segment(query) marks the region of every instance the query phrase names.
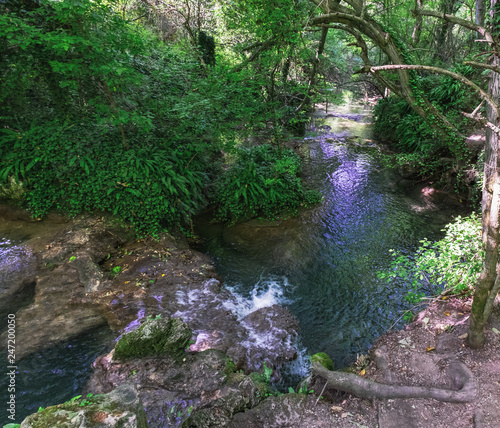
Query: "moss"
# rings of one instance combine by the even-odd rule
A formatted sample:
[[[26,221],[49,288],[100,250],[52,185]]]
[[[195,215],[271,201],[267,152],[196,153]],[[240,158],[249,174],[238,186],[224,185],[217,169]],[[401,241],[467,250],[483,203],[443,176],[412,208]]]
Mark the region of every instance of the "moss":
[[[160,319],[148,320],[141,325],[137,330],[124,334],[115,347],[114,358],[117,360],[125,360],[150,356],[170,355],[179,361],[184,354],[192,334],[192,331],[180,319],[174,318],[168,319]]]
[[[226,361],[226,365],[224,369],[224,374],[229,377],[229,376],[233,375],[236,371],[236,366],[234,362],[229,358],[227,356]]]
[[[333,371],[334,369],[333,361],[331,359],[327,354],[323,352],[319,352],[311,356],[311,363],[317,362],[327,369]]]

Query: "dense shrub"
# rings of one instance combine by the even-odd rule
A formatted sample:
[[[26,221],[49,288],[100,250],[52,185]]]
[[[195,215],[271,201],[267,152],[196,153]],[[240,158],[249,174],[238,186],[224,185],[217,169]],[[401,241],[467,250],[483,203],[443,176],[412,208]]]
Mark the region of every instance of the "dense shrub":
[[[33,127],[24,133],[9,132],[0,137],[0,172],[3,178],[11,174],[24,181],[27,189],[25,205],[37,217],[42,217],[52,208],[61,209],[71,214],[96,210],[107,211],[133,223],[138,230],[156,234],[165,227],[180,224],[197,210],[203,201],[202,190],[204,185],[203,164],[190,146],[178,147],[166,143],[146,144],[142,147],[126,150],[123,146],[119,133],[108,132],[103,134],[86,126],[70,126],[56,122]]]
[[[154,234],[164,229],[181,226],[208,201],[205,186],[218,177],[214,153],[230,152],[237,140],[242,141],[256,129],[267,129],[270,116],[275,124],[293,122],[296,117],[287,110],[277,92],[272,95],[266,88],[270,84],[266,71],[255,76],[255,71],[248,68],[237,71],[222,56],[215,61],[214,40],[210,39],[211,51],[201,49],[212,57],[203,64],[195,47],[187,48],[159,41],[147,27],[117,12],[116,3],[98,0],[70,0],[63,2],[41,0],[22,7],[14,2],[0,3],[0,131],[0,184],[22,179],[26,205],[36,217],[41,217],[54,207],[74,215],[87,210],[99,210],[111,212],[132,223],[140,231]],[[265,182],[254,182],[266,195],[263,207],[253,207],[263,215],[273,214],[278,210],[297,206],[305,202],[309,194],[303,191],[295,172],[280,171],[286,167],[278,163],[272,174],[267,174]],[[252,197],[251,191],[239,193],[241,189],[233,188],[237,195],[219,195],[218,204],[229,207],[235,199]]]
[[[389,281],[402,280],[412,285],[406,299],[415,304],[425,295],[438,293],[444,288],[450,288],[455,293],[472,292],[482,269],[482,262],[484,254],[481,238],[481,218],[475,214],[464,218],[459,216],[444,228],[445,236],[436,242],[431,242],[427,239],[421,240],[421,245],[413,255],[409,255],[395,252],[390,271],[378,273],[379,278],[385,278]]]
[[[217,207],[216,218],[225,221],[234,221],[258,216],[273,217],[280,212],[286,210],[296,212],[299,207],[312,205],[320,202],[320,196],[317,192],[304,190],[298,176],[300,169],[300,158],[290,149],[275,149],[269,145],[263,145],[250,148],[241,148],[236,151],[236,160],[217,182],[216,199]]]
[[[428,159],[434,156],[445,156],[462,157],[466,155],[463,141],[452,132],[444,133],[440,124],[433,124],[441,127],[439,133],[433,125],[431,114],[428,123],[413,111],[406,101],[395,96],[391,96],[379,100],[374,110],[375,118],[375,131],[379,136],[391,141],[400,152],[417,154],[421,159]],[[468,111],[471,105],[479,105],[479,100],[475,94],[465,88],[463,84],[448,76],[430,74],[419,78],[418,81],[421,89],[429,100],[453,123],[460,132],[465,133],[475,124],[470,120],[463,117],[462,110]],[[457,65],[451,71],[459,73],[475,81],[480,78],[471,66]]]
[[[427,123],[410,108],[406,101],[394,96],[380,99],[374,109],[375,121],[375,131],[377,135],[393,142],[399,150],[405,153],[411,153],[416,152],[422,154],[429,154],[438,150],[443,146],[440,138],[436,138],[436,134],[428,123]]]

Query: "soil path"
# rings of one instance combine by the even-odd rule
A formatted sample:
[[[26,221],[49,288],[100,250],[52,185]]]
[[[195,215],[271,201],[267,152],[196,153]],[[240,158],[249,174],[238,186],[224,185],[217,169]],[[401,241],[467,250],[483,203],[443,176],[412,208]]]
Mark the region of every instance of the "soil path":
[[[456,403],[442,402],[431,399],[401,399],[375,400],[371,402],[333,391],[326,391],[336,402],[331,411],[337,412],[335,427],[424,428],[500,428],[500,309],[498,305],[487,328],[485,345],[483,349],[474,350],[467,347],[466,342],[469,321],[471,300],[447,299],[432,304],[418,315],[417,319],[403,330],[390,332],[379,338],[374,345],[370,353],[371,362],[364,369],[359,365],[359,372],[365,377],[384,384],[435,387],[456,390],[461,388],[456,379],[449,376],[448,368],[453,361],[461,361],[473,372],[477,385],[476,399],[468,403]],[[385,364],[375,365],[376,355],[383,354]],[[317,387],[326,382],[318,377],[315,381]]]

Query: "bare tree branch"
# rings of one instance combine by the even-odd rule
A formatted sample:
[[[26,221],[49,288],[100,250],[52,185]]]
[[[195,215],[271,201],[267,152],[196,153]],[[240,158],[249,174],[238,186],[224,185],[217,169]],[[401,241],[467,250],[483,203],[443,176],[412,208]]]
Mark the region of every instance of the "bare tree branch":
[[[500,67],[483,63],[480,63],[472,61],[464,61],[466,62],[462,62],[466,65],[471,65],[475,67],[492,70],[500,74]]]
[[[390,65],[371,67],[365,67],[358,72],[364,72],[373,73],[379,71],[406,69],[429,71],[435,73],[449,76],[459,81],[472,89],[480,95],[480,97],[488,103],[490,107],[500,114],[499,106],[493,99],[493,98],[477,85],[473,82],[461,75],[441,68],[421,65],[399,65]]]

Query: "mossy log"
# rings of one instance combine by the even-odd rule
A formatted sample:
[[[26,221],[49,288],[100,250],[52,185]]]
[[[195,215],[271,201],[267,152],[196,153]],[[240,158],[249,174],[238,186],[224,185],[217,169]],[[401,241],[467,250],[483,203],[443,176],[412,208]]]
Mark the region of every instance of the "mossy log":
[[[326,379],[328,387],[349,393],[361,398],[372,399],[418,398],[431,398],[439,401],[446,402],[462,403],[475,401],[477,392],[477,387],[475,377],[465,364],[459,361],[452,361],[448,368],[448,373],[452,378],[458,390],[445,389],[434,387],[394,385],[384,384],[372,381],[357,375],[343,372],[334,371],[330,371],[317,362],[312,363],[313,375]]]

